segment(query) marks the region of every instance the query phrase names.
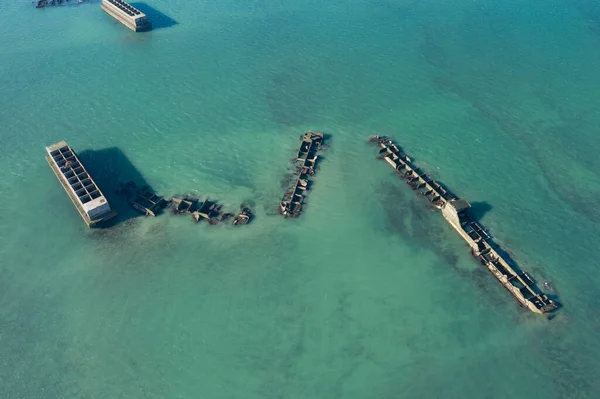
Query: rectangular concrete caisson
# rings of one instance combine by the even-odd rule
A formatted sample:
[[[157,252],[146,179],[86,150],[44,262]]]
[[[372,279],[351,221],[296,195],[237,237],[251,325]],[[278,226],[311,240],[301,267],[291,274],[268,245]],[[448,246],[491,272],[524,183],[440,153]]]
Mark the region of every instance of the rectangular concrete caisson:
[[[118,214],[112,210],[108,202],[92,178],[81,163],[73,150],[64,140],[45,148],[48,155],[47,154],[46,158],[53,171],[69,196],[80,214],[88,226],[91,227],[115,217]]]
[[[135,32],[151,30],[152,28],[152,24],[148,20],[146,15],[126,2],[121,0],[102,0],[101,7],[104,11]]]

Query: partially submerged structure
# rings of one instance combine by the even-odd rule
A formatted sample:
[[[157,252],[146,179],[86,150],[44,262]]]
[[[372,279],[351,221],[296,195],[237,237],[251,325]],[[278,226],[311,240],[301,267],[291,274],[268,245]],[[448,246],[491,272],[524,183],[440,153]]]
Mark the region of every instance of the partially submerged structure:
[[[43,8],[57,6],[72,4],[81,4],[85,2],[93,2],[98,0],[35,0],[34,3],[36,8]]]
[[[301,144],[294,162],[298,163],[291,186],[284,194],[280,203],[280,212],[284,217],[299,217],[303,209],[305,195],[305,191],[309,189],[309,177],[314,175],[316,163],[318,158],[317,153],[323,142],[324,135],[320,132],[306,132],[301,138]]]
[[[202,204],[196,211],[192,213],[192,215],[195,221],[198,222],[203,219],[207,220],[211,224],[217,224],[219,221],[218,217],[220,216],[221,207],[218,203],[210,201],[207,198]]]
[[[192,215],[193,219],[196,223],[205,218],[210,224],[217,224],[219,221],[219,216],[221,211],[221,207],[218,203],[208,200],[203,201],[193,198],[183,197],[185,198],[174,197],[172,200],[172,205],[173,213],[178,214],[188,214]]]
[[[108,202],[90,175],[81,163],[76,154],[64,140],[50,146],[46,147],[47,154],[46,159],[58,179],[72,201],[81,216],[89,227],[93,227],[114,217],[118,214],[112,210]]]
[[[199,200],[185,197],[183,198],[173,197],[171,201],[173,213],[176,214],[185,214],[189,213],[190,215],[197,207],[198,201]]]
[[[35,7],[38,8],[44,8],[49,7],[62,5],[62,4],[66,3],[66,0],[36,0],[35,3]]]
[[[146,15],[123,0],[102,0],[101,7],[104,11],[113,17],[127,27],[136,32],[151,30],[153,25],[148,20]]]
[[[154,193],[147,187],[143,187],[137,196],[131,201],[130,200],[130,205],[137,211],[147,216],[156,216],[157,213],[168,205],[168,201],[167,201],[162,197]]]
[[[113,211],[104,195],[86,170],[73,150],[64,140],[45,148],[47,153],[46,159],[86,224],[91,227],[115,217],[117,213]],[[192,197],[175,197],[169,200],[157,194],[147,185],[141,176],[138,176],[138,181],[143,181],[144,185],[138,186],[135,181],[112,182],[114,193],[121,197],[123,202],[128,204],[135,210],[145,216],[157,216],[161,210],[169,206],[174,214],[184,214],[191,215],[193,220],[197,223],[204,220],[213,225],[222,222],[226,222],[233,218],[233,225],[245,225],[252,219],[252,211],[243,204],[239,207],[240,211],[237,215],[233,213],[222,213],[222,207],[218,202],[207,199],[203,201]]]
[[[252,216],[252,211],[248,208],[244,207],[239,214],[235,218],[232,223],[232,225],[244,225],[248,224]]]
[[[379,145],[382,158],[401,175],[410,187],[424,196],[437,208],[441,210],[443,216],[448,222],[470,246],[473,254],[523,306],[536,313],[544,313],[555,309],[559,306],[540,290],[528,274],[520,270],[504,252],[493,241],[483,227],[478,224],[471,216],[469,210],[471,206],[466,200],[460,199],[413,165],[412,160],[396,145],[388,138],[384,136],[372,136],[370,141]]]

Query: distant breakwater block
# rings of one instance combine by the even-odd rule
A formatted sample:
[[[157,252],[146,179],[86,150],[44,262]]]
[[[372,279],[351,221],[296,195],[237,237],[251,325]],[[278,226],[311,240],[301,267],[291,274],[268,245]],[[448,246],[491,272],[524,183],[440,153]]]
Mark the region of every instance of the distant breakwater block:
[[[45,8],[58,6],[71,5],[76,5],[86,3],[97,3],[102,0],[36,0],[32,2],[35,6],[35,8]]]
[[[280,203],[280,213],[285,217],[298,218],[303,210],[306,191],[309,189],[309,178],[315,174],[315,170],[318,157],[317,153],[323,143],[324,137],[324,133],[308,131],[301,138],[301,143],[296,157],[293,161],[296,166],[295,172],[292,178],[292,183],[289,188],[284,194]]]
[[[466,200],[458,198],[442,185],[431,178],[412,163],[412,159],[406,155],[402,149],[386,136],[372,136],[369,141],[380,146],[379,154],[405,181],[411,189],[423,196],[435,207],[440,210],[446,220],[470,246],[473,256],[477,258],[517,300],[520,304],[535,313],[541,314],[552,311],[558,308],[558,304],[544,294],[529,275],[518,268],[513,260],[494,242],[486,231],[474,218],[471,205]]]
[[[152,25],[145,14],[125,1],[121,0],[102,0],[101,7],[105,12],[124,25],[135,32],[152,30]]]

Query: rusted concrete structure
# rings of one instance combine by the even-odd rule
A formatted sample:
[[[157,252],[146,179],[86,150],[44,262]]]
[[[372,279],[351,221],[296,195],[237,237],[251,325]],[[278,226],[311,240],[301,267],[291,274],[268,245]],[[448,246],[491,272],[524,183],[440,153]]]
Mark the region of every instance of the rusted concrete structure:
[[[176,214],[182,214],[187,213],[191,214],[198,206],[198,200],[189,198],[185,198],[173,197],[171,201],[173,213]]]
[[[397,146],[389,139],[383,136],[373,136],[370,141],[379,144],[381,148],[379,152],[384,160],[404,178],[409,186],[415,190],[418,190],[436,207],[441,210],[445,203],[456,198],[453,194],[429,177],[417,167],[412,164],[412,160]]]
[[[48,155],[47,154],[46,159],[58,179],[67,193],[81,216],[89,227],[93,227],[118,215],[110,207],[108,202],[89,174],[79,160],[76,154],[72,149],[64,140],[45,148]]]
[[[157,213],[166,206],[168,205],[168,201],[167,201],[162,197],[152,192],[148,188],[143,188],[139,194],[131,202],[130,200],[130,205],[137,211],[141,213],[146,216],[156,216]]]
[[[148,20],[145,14],[140,11],[123,0],[102,0],[101,7],[104,11],[135,32],[151,30],[153,25]]]
[[[248,208],[243,208],[241,212],[235,218],[232,223],[232,225],[247,225],[252,217],[252,213],[250,209]]]
[[[219,221],[218,217],[219,217],[221,211],[221,207],[218,203],[207,200],[203,201],[191,198],[183,198],[173,197],[171,202],[173,211],[176,214],[188,214],[192,215],[194,221],[197,223],[203,219],[207,220],[209,224],[217,224]]]
[[[35,5],[36,8],[43,8],[55,6],[59,6],[66,2],[67,1],[59,0],[36,0]]]
[[[35,0],[34,3],[36,8],[42,8],[58,6],[72,4],[81,4],[85,2],[93,2],[97,0]]]
[[[324,135],[320,132],[306,132],[301,138],[302,141],[297,155],[294,162],[300,163],[296,169],[293,182],[289,190],[285,192],[280,203],[280,211],[283,216],[296,218],[302,213],[305,193],[308,189],[309,181],[309,177],[314,175],[317,158],[317,153],[323,142]]]
[[[219,220],[218,218],[221,210],[221,206],[215,202],[209,201],[207,198],[198,209],[192,213],[195,221],[198,222],[203,219],[205,219],[211,224],[217,224]]]
[[[465,199],[459,199],[412,164],[412,160],[396,145],[389,138],[382,136],[373,136],[370,141],[378,144],[380,148],[379,152],[385,161],[401,175],[412,189],[420,193],[436,207],[441,210],[443,216],[448,222],[470,246],[473,254],[523,306],[536,313],[544,313],[556,309],[558,305],[543,293],[528,274],[520,270],[504,252],[493,242],[488,234],[469,214],[470,205]]]

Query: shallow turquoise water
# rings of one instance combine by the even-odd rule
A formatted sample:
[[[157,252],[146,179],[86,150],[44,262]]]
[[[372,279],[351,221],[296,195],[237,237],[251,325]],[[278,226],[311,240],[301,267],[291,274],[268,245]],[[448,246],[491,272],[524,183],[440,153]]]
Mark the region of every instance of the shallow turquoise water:
[[[153,0],[155,31],[138,35],[113,22],[96,4],[37,10],[26,1],[0,5],[0,135],[2,142],[0,189],[3,205],[0,220],[0,398],[526,398],[597,398],[600,392],[598,269],[600,227],[599,88],[600,5],[587,0],[516,1],[445,1],[355,0],[343,2],[242,1],[224,0],[193,4]],[[364,141],[373,132],[393,135],[419,165],[469,201],[490,206],[481,219],[498,241],[537,279],[553,281],[563,307],[552,322],[525,311],[474,261],[456,234],[399,180]],[[217,199],[232,210],[242,201],[254,201],[257,218],[248,228],[196,225],[184,217],[133,218],[112,190],[116,182],[135,178],[165,195],[190,193]],[[44,146],[65,139],[74,147],[125,220],[107,230],[87,230],[44,160]],[[332,135],[302,218],[287,221],[274,214],[298,136],[306,129],[318,129]]]

